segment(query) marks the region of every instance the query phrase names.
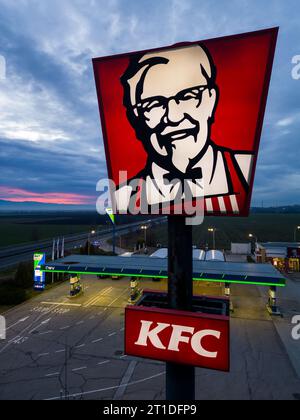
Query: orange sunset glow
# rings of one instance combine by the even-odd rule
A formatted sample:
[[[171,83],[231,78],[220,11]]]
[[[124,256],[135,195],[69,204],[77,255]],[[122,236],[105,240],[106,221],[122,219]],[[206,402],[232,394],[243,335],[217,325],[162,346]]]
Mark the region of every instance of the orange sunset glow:
[[[37,193],[21,189],[1,186],[0,189],[0,199],[12,202],[32,202],[52,204],[78,205],[91,204],[95,203],[95,197],[86,195],[75,194],[71,193],[52,192],[46,193]]]

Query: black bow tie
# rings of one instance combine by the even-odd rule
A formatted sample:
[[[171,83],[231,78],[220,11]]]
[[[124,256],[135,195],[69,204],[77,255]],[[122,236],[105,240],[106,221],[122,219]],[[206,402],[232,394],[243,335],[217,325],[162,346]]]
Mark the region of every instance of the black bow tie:
[[[202,168],[195,168],[193,169],[189,169],[186,173],[182,173],[178,171],[171,172],[165,175],[164,174],[164,179],[166,179],[171,183],[175,181],[176,180],[180,180],[182,184],[185,180],[190,180],[195,183],[203,178]]]

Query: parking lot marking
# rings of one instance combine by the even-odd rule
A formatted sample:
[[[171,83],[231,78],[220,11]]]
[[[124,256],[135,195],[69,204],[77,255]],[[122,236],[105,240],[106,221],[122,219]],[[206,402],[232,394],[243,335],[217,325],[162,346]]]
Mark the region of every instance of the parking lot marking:
[[[83,367],[72,369],[72,372],[75,372],[80,371],[88,368],[86,367],[88,366],[85,366]]]
[[[39,335],[46,335],[54,332],[52,331],[54,330],[50,330],[45,332],[39,333]]]
[[[55,306],[66,306],[81,307],[82,305],[83,304],[79,304],[64,302],[61,303],[57,302],[41,302],[41,304]]]
[[[92,341],[92,343],[96,343],[102,341],[103,339],[104,338],[99,338],[99,339]]]
[[[87,344],[82,344],[74,347],[76,348],[74,349],[78,349],[83,347]]]
[[[99,298],[100,298],[107,293],[108,293],[114,288],[110,287],[107,287],[98,294],[87,301],[84,306],[85,308],[90,306],[96,303]]]
[[[31,328],[35,324],[46,315],[48,315],[53,312],[52,308],[46,311],[46,312],[39,315],[38,318],[29,325],[22,330],[17,337],[20,337],[20,334],[23,334]],[[7,343],[5,346],[0,349],[0,354],[6,350],[12,343],[14,339],[12,341]],[[31,330],[32,331],[36,330],[36,329],[37,327]],[[58,306],[54,306],[54,311],[55,309]],[[42,324],[45,322],[49,322],[47,321],[49,320],[42,322]],[[40,323],[39,327],[41,325]]]
[[[124,385],[120,385],[103,388],[78,393],[70,394],[69,397],[74,397],[72,398],[81,397],[84,395],[90,395],[115,389],[125,386],[125,387],[132,386],[151,380],[159,377],[165,375],[165,371],[159,373],[136,381],[134,381]],[[62,397],[61,396],[57,396],[57,397],[48,398],[47,400],[58,400]]]
[[[38,328],[45,325],[50,322],[51,318],[47,319],[43,321],[37,326],[30,331],[29,330],[29,334],[32,334],[35,330],[36,332]]]
[[[121,400],[124,395],[127,386],[133,375],[137,362],[135,361],[131,361],[123,377],[120,385],[118,389],[117,389],[113,398],[113,400]]]
[[[7,331],[12,328],[18,324],[26,321],[29,317],[29,316],[26,317],[21,319],[13,324],[6,328],[6,332]]]
[[[110,307],[121,297],[126,293],[128,293],[129,289],[130,288],[126,288],[123,292],[108,305],[106,309]]]

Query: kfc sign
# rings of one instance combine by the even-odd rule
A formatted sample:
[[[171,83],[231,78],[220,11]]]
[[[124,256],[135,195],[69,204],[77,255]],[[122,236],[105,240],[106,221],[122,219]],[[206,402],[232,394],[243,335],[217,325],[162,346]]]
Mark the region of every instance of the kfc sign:
[[[125,353],[129,355],[164,361],[190,365],[229,372],[229,317],[208,315],[182,311],[157,309],[141,307],[127,307],[125,313]]]
[[[207,215],[248,216],[259,144],[278,30],[275,28],[256,32],[182,44],[153,50],[95,59],[93,61],[107,160],[112,204],[115,213],[132,214],[180,214],[191,215],[190,211],[201,207]]]

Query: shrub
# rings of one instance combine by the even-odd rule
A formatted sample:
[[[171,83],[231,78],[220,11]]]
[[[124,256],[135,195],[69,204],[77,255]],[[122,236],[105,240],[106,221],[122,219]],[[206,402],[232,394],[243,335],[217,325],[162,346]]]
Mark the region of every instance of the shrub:
[[[26,289],[32,287],[33,283],[33,262],[21,262],[18,266],[14,279],[12,283],[15,287],[22,289]]]
[[[2,284],[0,287],[0,305],[17,305],[25,301],[27,298],[26,290],[23,290],[13,285],[8,284],[6,283],[7,284]]]
[[[96,250],[93,244],[88,241],[84,244],[86,245],[80,249],[80,254],[85,255],[95,255],[95,252]]]

